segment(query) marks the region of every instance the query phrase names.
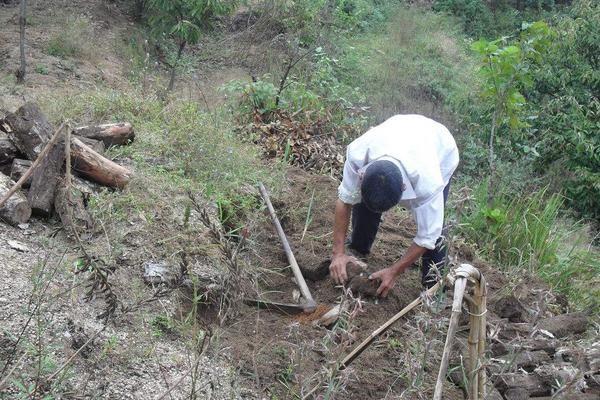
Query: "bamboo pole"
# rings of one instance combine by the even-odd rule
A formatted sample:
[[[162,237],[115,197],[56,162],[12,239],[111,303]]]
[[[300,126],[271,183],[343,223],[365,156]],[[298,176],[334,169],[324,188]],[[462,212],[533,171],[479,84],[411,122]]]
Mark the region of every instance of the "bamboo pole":
[[[485,399],[487,394],[486,391],[486,381],[487,377],[485,369],[483,366],[483,361],[485,356],[486,336],[487,333],[486,328],[487,302],[487,290],[486,281],[483,275],[480,274],[480,278],[479,282],[481,297],[479,310],[480,314],[480,329],[478,350],[479,354],[480,365],[478,371],[478,393],[480,399]]]
[[[437,380],[433,400],[441,400],[442,398],[443,383],[445,380],[446,374],[448,367],[452,343],[457,329],[462,307],[462,303],[467,283],[467,277],[461,275],[456,277],[454,288],[454,296],[450,321],[440,368]]]
[[[269,196],[263,184],[259,182],[259,188],[262,196],[267,206],[278,235],[282,243],[285,252],[303,297],[304,297],[306,302],[305,311],[310,312],[316,310],[316,303],[312,296],[301,272],[291,248],[270,200]]]
[[[49,152],[52,147],[58,140],[60,136],[60,133],[65,125],[64,121],[57,129],[50,140],[38,156],[31,166],[16,183],[6,194],[0,201],[0,207],[2,207],[10,198],[23,184],[32,174],[37,166],[46,156]]]
[[[479,363],[479,345],[480,325],[481,319],[480,310],[481,294],[478,286],[476,286],[474,290],[473,302],[469,302],[469,320],[470,328],[468,340],[469,361],[468,364],[468,391],[469,399],[476,399],[478,395],[478,391],[479,385],[478,381],[479,377],[478,369]]]
[[[377,329],[371,333],[371,335],[366,339],[344,358],[340,364],[339,370],[343,370],[350,365],[350,363],[360,355],[374,340],[388,329],[398,320],[417,306],[422,302],[422,297],[420,296],[408,305]],[[437,282],[434,286],[427,290],[426,294],[431,295],[435,294],[441,285],[441,282]]]

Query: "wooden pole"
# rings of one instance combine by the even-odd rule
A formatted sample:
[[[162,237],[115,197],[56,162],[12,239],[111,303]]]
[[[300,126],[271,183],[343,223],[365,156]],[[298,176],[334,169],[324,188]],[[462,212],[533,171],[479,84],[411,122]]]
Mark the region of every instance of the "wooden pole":
[[[467,283],[467,278],[464,276],[457,276],[454,287],[454,298],[452,308],[452,313],[449,326],[440,368],[437,380],[433,400],[441,400],[442,396],[443,384],[445,380],[449,362],[452,344],[458,325],[459,319],[461,312],[463,298]]]
[[[487,333],[486,328],[487,302],[487,290],[486,281],[483,275],[480,274],[480,278],[479,283],[481,296],[480,301],[479,313],[480,315],[479,327],[480,331],[478,348],[480,364],[478,368],[478,393],[480,399],[485,399],[487,394],[486,391],[486,380],[487,378],[486,371],[482,364],[485,356],[486,337]]]
[[[478,372],[479,360],[479,341],[480,329],[479,325],[481,321],[480,309],[481,295],[478,285],[476,286],[473,301],[469,303],[469,320],[470,328],[468,340],[468,348],[469,354],[468,371],[467,375],[469,380],[467,390],[470,400],[477,399],[479,385],[478,380],[479,376]]]
[[[397,321],[406,314],[417,306],[422,302],[422,297],[419,296],[404,308],[377,329],[371,333],[371,335],[366,339],[342,360],[339,369],[340,370],[347,368],[350,364],[355,359],[379,336],[392,326]],[[437,282],[434,286],[427,290],[426,294],[431,296],[436,293],[442,282]]]
[[[10,198],[23,184],[31,175],[34,171],[37,166],[45,157],[53,146],[58,140],[60,133],[65,125],[64,121],[55,132],[50,140],[28,170],[18,181],[6,194],[0,201],[0,207],[6,203]]]
[[[306,302],[305,311],[312,312],[316,307],[316,303],[313,298],[301,272],[293,253],[279,220],[272,205],[268,194],[263,184],[259,182],[259,188],[262,196],[267,206],[278,235],[282,243],[285,252],[294,274],[302,295],[305,299]]]

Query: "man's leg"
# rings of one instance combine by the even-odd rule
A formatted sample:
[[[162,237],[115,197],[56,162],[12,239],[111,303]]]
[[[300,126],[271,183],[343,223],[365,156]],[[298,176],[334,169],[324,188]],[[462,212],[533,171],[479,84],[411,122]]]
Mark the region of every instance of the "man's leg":
[[[437,239],[435,248],[432,250],[427,250],[421,258],[422,268],[421,266],[422,278],[422,285],[427,289],[432,287],[437,281],[438,276],[443,274],[443,273],[447,251],[447,246],[443,239],[445,232],[445,227],[442,232],[442,236]],[[444,208],[445,208],[449,190],[450,183],[449,182],[443,190]],[[437,272],[431,270],[433,265],[437,268]]]
[[[352,207],[352,233],[349,247],[354,250],[363,255],[369,254],[372,245],[375,239],[381,219],[381,213],[377,213],[370,210],[362,203],[360,203]]]

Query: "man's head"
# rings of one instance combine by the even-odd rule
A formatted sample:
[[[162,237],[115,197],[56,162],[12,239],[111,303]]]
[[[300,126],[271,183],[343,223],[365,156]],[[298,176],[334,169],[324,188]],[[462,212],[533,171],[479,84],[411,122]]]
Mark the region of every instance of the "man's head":
[[[393,162],[385,160],[380,160],[374,162],[368,166],[363,177],[361,185],[361,190],[362,202],[371,210],[375,212],[383,212],[389,210],[399,202],[403,191],[403,182],[401,173],[398,167]]]

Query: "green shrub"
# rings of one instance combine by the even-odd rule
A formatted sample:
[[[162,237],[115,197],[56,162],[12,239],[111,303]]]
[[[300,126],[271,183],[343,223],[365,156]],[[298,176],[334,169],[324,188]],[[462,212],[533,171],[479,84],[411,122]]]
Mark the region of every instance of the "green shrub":
[[[495,262],[499,268],[509,271],[524,269],[543,278],[556,290],[567,295],[575,308],[592,310],[597,314],[600,303],[600,259],[597,252],[590,247],[590,239],[584,232],[585,227],[577,223],[565,223],[560,217],[560,210],[564,199],[558,194],[549,195],[545,190],[535,192],[528,196],[517,196],[498,193],[494,198],[492,203],[488,205],[488,182],[477,186],[472,200],[467,206],[461,218],[460,229],[461,234],[479,245],[480,250],[486,258]]]
[[[571,16],[562,20],[556,28],[558,35],[552,44],[547,61],[533,71],[534,87],[527,95],[530,99],[530,107],[538,113],[539,117],[531,124],[535,132],[535,146],[540,155],[536,164],[539,172],[555,171],[549,177],[555,190],[564,190],[568,202],[581,216],[600,221],[600,116],[600,10],[600,6],[596,1],[582,0],[575,3]]]

